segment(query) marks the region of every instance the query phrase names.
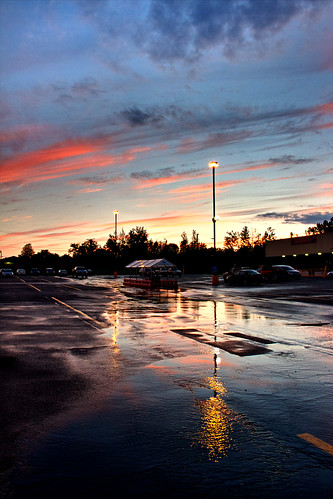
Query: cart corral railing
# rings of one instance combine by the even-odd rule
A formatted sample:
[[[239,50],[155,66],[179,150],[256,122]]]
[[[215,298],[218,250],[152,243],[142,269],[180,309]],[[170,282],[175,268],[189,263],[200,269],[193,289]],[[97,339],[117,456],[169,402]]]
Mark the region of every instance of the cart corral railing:
[[[174,265],[165,259],[157,259],[153,260],[136,260],[124,268],[129,269],[129,275],[125,276],[124,281],[124,286],[139,287],[149,289],[178,289],[178,282],[177,277],[181,274]]]

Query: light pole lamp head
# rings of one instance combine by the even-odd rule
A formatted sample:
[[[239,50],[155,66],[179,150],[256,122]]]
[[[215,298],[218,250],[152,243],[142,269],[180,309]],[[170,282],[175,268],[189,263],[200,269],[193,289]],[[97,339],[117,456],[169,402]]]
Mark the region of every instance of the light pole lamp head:
[[[219,165],[219,163],[215,161],[210,161],[208,165],[210,168],[217,168]]]
[[[118,210],[114,210],[114,215],[118,215],[119,211],[118,213]]]

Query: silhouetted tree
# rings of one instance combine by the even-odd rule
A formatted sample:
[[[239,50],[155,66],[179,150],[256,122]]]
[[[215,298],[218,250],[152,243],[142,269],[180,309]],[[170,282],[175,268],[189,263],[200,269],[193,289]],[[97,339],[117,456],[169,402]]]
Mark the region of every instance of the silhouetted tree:
[[[227,232],[227,234],[224,239],[224,244],[225,248],[235,250],[238,248],[239,244],[239,233],[234,231],[229,231],[231,232]]]
[[[100,248],[100,247],[96,240],[94,239],[86,239],[88,240],[84,241],[80,247],[80,251],[84,254],[88,256],[92,256],[95,251]]]
[[[180,251],[183,252],[187,249],[188,245],[188,238],[186,233],[185,231],[181,234]]]
[[[317,223],[316,226],[310,227],[306,230],[306,234],[310,235],[313,234],[322,234],[326,233],[333,232],[333,216],[329,221],[325,220],[321,223]]]
[[[250,233],[249,228],[246,226],[244,226],[239,235],[240,242],[240,246],[243,247],[247,247],[251,246]]]
[[[79,256],[79,250],[80,244],[78,243],[71,243],[68,252],[71,256],[75,258],[75,257]]]
[[[136,226],[136,228],[132,228],[129,232],[126,240],[126,244],[128,251],[129,257],[137,259],[142,259],[147,256],[148,248],[148,233],[144,227]]]
[[[262,242],[263,244],[267,242],[267,241],[271,241],[276,239],[275,231],[272,227],[268,227],[265,232],[262,238]]]
[[[23,257],[31,258],[35,253],[35,252],[32,247],[32,244],[30,243],[28,243],[24,245],[21,251],[20,256]]]

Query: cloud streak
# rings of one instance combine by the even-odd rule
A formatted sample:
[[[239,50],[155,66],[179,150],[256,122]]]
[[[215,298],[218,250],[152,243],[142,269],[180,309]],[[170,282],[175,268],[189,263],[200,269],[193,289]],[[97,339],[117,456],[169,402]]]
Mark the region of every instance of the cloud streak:
[[[183,230],[191,231],[192,224],[211,245],[211,172],[207,164],[212,158],[221,164],[216,173],[217,206],[225,215],[218,226],[219,238],[223,241],[223,230],[238,230],[241,223],[264,225],[272,214],[277,234],[288,231],[288,222],[301,231],[305,214],[330,212],[333,93],[332,88],[332,28],[333,3],[329,0],[124,0],[120,1],[100,0],[61,1],[15,0],[0,3],[1,42],[0,46],[2,66],[0,117],[0,185],[4,240],[1,249],[22,247],[30,238],[40,245],[50,244],[55,233],[54,247],[68,248],[69,243],[91,237],[107,240],[113,208],[118,209],[120,220],[136,225],[147,224],[147,232],[176,241]],[[27,213],[33,218],[22,220]],[[287,213],[300,215],[288,218]]]
[[[29,183],[55,179],[80,173],[88,169],[93,170],[100,169],[133,161],[138,153],[149,151],[149,148],[132,148],[118,155],[110,154],[103,151],[109,144],[109,140],[105,138],[98,138],[96,139],[83,139],[71,140],[52,145],[46,148],[16,155],[9,159],[3,161],[1,168],[1,176],[0,183],[4,183],[19,182],[23,185]]]

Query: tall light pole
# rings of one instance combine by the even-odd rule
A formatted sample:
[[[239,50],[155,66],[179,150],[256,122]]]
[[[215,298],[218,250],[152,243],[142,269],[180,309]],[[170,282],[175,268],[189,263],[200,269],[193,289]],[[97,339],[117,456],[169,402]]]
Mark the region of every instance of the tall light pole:
[[[118,210],[114,210],[114,216],[115,232],[115,243],[117,243],[117,230],[118,214]],[[117,270],[114,270],[114,278],[117,278],[118,272],[117,274]]]
[[[215,161],[211,161],[210,163],[209,161],[209,167],[212,168],[213,180],[213,215],[212,219],[213,225],[213,235],[214,253],[216,249],[216,219],[217,221],[215,210],[215,170],[219,165],[219,163]]]
[[[212,219],[213,225],[213,245],[214,249],[213,258],[214,258],[212,272],[212,284],[217,286],[218,282],[218,272],[216,262],[216,221],[217,219],[215,209],[215,170],[219,165],[219,163],[215,161],[210,161],[208,167],[212,168],[213,186],[213,215]]]
[[[119,213],[118,210],[115,210],[114,213],[115,233],[115,239],[117,242],[117,229],[118,213]]]

